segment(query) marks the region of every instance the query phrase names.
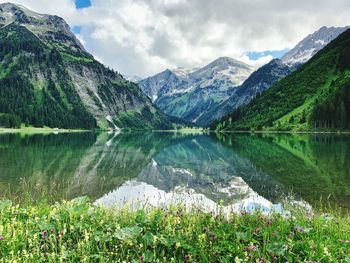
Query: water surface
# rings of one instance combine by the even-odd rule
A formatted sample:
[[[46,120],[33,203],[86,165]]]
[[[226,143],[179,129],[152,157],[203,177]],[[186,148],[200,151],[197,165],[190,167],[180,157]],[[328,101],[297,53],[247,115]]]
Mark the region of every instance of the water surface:
[[[280,209],[280,202],[287,197],[312,205],[325,203],[350,209],[350,136],[340,135],[295,135],[209,134],[190,135],[165,133],[75,133],[36,135],[0,134],[0,194],[17,202],[30,196],[37,200],[46,199],[51,202],[86,195],[98,203],[121,206],[128,202],[146,202],[155,206],[175,202],[180,202],[206,209],[212,209],[218,202],[229,208],[254,209],[258,207],[265,209]]]

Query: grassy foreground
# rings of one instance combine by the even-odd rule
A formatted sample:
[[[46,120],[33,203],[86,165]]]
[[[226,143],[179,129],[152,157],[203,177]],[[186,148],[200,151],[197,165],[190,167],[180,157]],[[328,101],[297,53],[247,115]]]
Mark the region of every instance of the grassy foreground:
[[[10,201],[0,201],[0,262],[74,262],[78,261],[93,262],[288,262],[350,262],[350,219],[346,216],[335,217],[323,214],[315,215],[296,213],[295,217],[285,218],[277,214],[266,216],[259,213],[249,214],[234,214],[228,219],[221,215],[216,216],[196,210],[187,213],[182,207],[144,211],[131,211],[127,207],[116,212],[92,205],[85,197],[53,205],[40,205],[21,207],[17,205],[12,205]]]

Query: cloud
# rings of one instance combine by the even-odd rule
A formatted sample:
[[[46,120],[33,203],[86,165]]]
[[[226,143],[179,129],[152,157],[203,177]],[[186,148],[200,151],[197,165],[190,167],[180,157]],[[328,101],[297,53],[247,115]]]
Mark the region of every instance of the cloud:
[[[261,66],[266,64],[271,61],[274,57],[272,55],[268,55],[260,57],[256,59],[251,59],[248,55],[244,55],[238,58],[238,60],[239,60],[255,67],[256,68],[262,67]]]
[[[249,52],[260,52],[286,49],[291,48],[304,37],[323,26],[343,26],[347,24],[350,16],[350,0],[296,0],[292,1],[270,0],[223,0],[219,1],[207,0],[92,0],[90,7],[76,10],[74,0],[58,0],[54,1],[38,0],[14,0],[37,12],[56,14],[63,17],[72,27],[77,26],[81,27],[79,38],[84,40],[86,49],[103,62],[124,74],[147,76],[168,68],[181,66],[190,67],[202,66],[221,56],[227,56],[239,59],[256,66],[260,65],[271,59],[273,54],[266,54],[254,60],[248,56]]]

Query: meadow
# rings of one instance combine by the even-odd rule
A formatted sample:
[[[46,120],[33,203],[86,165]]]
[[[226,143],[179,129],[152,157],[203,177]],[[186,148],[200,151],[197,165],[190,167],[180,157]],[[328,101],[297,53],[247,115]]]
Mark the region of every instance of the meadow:
[[[243,212],[226,215],[222,212],[214,213],[206,213],[198,209],[187,210],[181,205],[164,208],[147,208],[132,211],[127,205],[121,209],[110,209],[93,205],[86,196],[69,201],[64,201],[50,205],[46,203],[15,205],[8,200],[0,201],[0,262],[197,262],[350,262],[350,218],[347,214],[314,212],[296,210],[289,216],[276,213],[268,215],[259,212],[249,213]]]

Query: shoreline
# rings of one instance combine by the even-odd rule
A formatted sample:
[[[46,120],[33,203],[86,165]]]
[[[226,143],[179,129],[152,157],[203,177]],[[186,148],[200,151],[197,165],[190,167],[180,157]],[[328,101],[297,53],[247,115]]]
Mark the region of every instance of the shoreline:
[[[231,130],[219,131],[211,130],[203,128],[187,128],[176,130],[175,129],[169,130],[138,130],[140,129],[135,130],[128,128],[124,128],[117,131],[126,132],[147,132],[170,133],[198,134],[206,134],[210,133],[227,134],[245,134],[243,133],[250,134],[296,134],[324,134],[324,135],[328,134],[349,135],[350,131],[274,131],[270,130],[248,131]],[[116,130],[110,130],[96,129],[92,130],[76,129],[64,129],[45,127],[41,128],[33,127],[9,128],[4,128],[0,127],[0,134],[11,133],[35,134],[66,133],[89,132],[108,132],[112,131],[116,132]]]
[[[61,129],[45,127],[41,128],[31,127],[22,127],[18,129],[14,128],[0,128],[0,134],[12,133],[31,134],[38,134],[65,133],[87,132],[92,131],[92,130],[69,129]]]
[[[267,134],[271,133],[280,134],[340,134],[338,135],[345,134],[350,134],[350,131],[262,131],[264,130],[258,131],[241,131],[235,130],[223,131],[219,131],[209,130],[210,132],[215,133],[250,133]]]

